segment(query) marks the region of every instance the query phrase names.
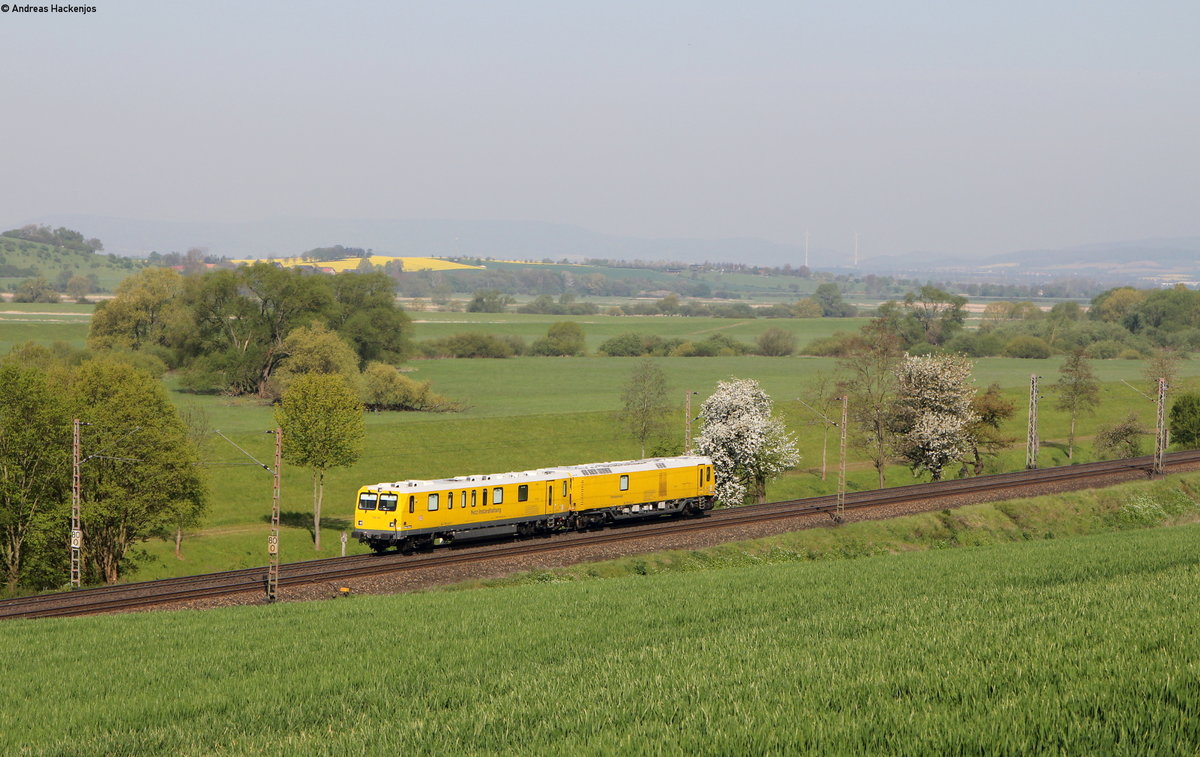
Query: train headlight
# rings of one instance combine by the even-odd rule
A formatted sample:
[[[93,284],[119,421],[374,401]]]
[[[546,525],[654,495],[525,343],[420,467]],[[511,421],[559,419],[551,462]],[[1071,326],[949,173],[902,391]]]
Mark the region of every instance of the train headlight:
[[[361,527],[365,524],[364,523],[362,520],[358,520],[357,523],[358,526]]]

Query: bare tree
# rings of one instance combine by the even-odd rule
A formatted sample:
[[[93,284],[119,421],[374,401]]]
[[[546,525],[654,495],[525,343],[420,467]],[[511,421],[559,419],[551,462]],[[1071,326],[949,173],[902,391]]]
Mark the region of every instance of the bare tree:
[[[1150,394],[1156,394],[1158,390],[1158,378],[1166,379],[1168,386],[1173,388],[1178,377],[1181,359],[1179,353],[1173,350],[1164,348],[1159,348],[1154,351],[1148,360],[1142,374],[1150,385]]]
[[[1076,433],[1077,416],[1082,413],[1091,413],[1099,403],[1099,395],[1100,385],[1082,348],[1071,351],[1061,367],[1056,385],[1059,398],[1056,404],[1056,408],[1070,413],[1067,458],[1072,459]]]
[[[180,418],[184,425],[186,437],[197,452],[197,463],[203,465],[206,461],[206,455],[212,436],[212,427],[207,411],[200,405],[185,405],[179,407],[178,412]],[[177,559],[182,560],[183,521],[176,525],[175,536],[175,555]]]
[[[829,374],[822,373],[818,375],[805,385],[803,392],[804,401],[823,417],[814,419],[810,422],[820,427],[822,432],[821,480],[825,481],[827,474],[827,449],[829,432],[835,427],[829,422],[838,412],[840,392]]]
[[[646,443],[649,439],[665,436],[667,432],[667,416],[673,409],[668,398],[667,380],[661,368],[652,359],[644,359],[636,365],[622,391],[622,408],[618,413],[618,421],[640,444],[641,456],[645,457]]]
[[[877,472],[879,489],[885,486],[885,468],[890,458],[892,434],[891,421],[897,394],[896,371],[903,357],[899,337],[881,321],[876,320],[864,327],[861,333],[851,339],[848,351],[838,362],[841,373],[839,385],[849,398],[851,432],[855,446],[865,451]]]

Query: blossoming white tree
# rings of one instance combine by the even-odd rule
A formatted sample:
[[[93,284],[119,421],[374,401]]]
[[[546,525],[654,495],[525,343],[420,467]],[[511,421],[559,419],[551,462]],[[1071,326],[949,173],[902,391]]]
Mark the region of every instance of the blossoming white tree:
[[[897,450],[915,472],[928,469],[934,481],[941,480],[945,466],[961,458],[969,451],[971,425],[978,419],[971,407],[974,390],[971,380],[971,363],[967,358],[957,355],[929,355],[925,356],[905,356],[897,372],[899,392],[895,418],[895,429],[898,433]]]
[[[753,379],[734,379],[718,383],[717,390],[702,404],[701,413],[704,420],[700,436],[696,440],[696,453],[713,458],[716,480],[716,497],[724,505],[743,504],[749,492],[760,502],[765,501],[766,481],[800,462],[795,439],[772,414],[772,401]]]

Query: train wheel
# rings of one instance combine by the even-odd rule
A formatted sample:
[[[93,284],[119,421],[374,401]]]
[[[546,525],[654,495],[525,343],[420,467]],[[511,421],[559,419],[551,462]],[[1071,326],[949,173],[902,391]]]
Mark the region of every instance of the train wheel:
[[[372,541],[368,544],[376,554],[382,554],[387,551],[390,546],[391,546],[389,542],[379,541]]]

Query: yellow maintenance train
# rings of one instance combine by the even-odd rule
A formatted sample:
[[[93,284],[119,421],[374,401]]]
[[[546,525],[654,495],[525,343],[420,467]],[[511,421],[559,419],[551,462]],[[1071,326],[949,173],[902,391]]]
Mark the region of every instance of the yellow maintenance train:
[[[463,476],[436,480],[411,480],[363,486],[358,492],[352,536],[380,553],[394,546],[404,551],[467,539],[595,528],[618,521],[671,515],[700,514],[715,503],[712,460],[698,455],[590,464],[486,475]]]

